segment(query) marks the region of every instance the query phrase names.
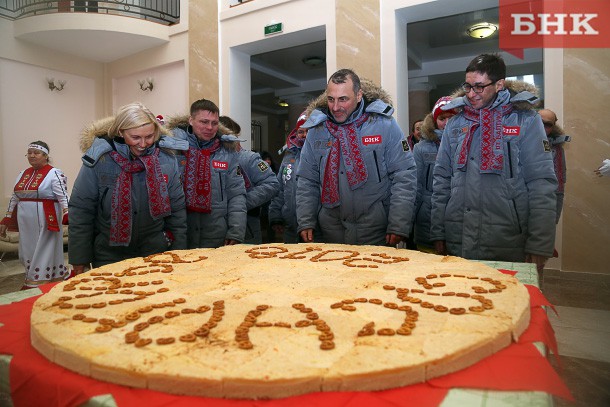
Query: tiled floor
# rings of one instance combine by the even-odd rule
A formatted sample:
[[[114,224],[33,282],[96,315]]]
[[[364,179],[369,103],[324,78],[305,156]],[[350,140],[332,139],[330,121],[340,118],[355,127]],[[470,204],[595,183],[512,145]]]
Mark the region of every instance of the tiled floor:
[[[555,404],[560,407],[568,406],[589,407],[610,407],[610,286],[606,283],[568,280],[556,277],[546,277],[544,283],[544,294],[556,307],[559,316],[550,311],[549,318],[555,331],[559,349],[561,366],[557,364],[554,357],[550,357],[551,364],[557,369],[576,399],[575,404],[559,399],[555,399]],[[16,255],[7,254],[0,264],[0,295],[16,291],[22,287],[24,277],[23,269]]]
[[[561,363],[560,368],[551,356],[550,362],[557,370],[577,400],[575,404],[559,399],[555,400],[557,407],[569,406],[590,407],[594,406],[605,407],[610,406],[610,286],[606,283],[568,280],[556,278],[545,278],[543,292],[550,302],[556,306],[558,316],[549,310],[549,318],[556,335]]]

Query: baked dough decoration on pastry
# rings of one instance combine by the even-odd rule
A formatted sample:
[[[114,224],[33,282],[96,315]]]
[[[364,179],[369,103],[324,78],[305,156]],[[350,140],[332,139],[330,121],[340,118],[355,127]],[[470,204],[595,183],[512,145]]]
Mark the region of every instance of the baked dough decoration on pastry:
[[[525,287],[515,278],[477,262],[388,247],[326,244],[275,244],[258,246],[238,245],[212,249],[181,250],[132,259],[94,269],[61,283],[35,302],[31,317],[31,345],[51,361],[88,377],[124,385],[186,395],[234,398],[278,398],[318,391],[372,391],[404,386],[463,369],[505,347],[518,338],[529,324],[529,296]]]

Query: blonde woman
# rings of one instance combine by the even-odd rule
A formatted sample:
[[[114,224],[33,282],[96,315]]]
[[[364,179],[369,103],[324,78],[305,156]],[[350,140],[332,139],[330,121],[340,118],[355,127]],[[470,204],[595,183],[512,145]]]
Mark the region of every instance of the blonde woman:
[[[184,196],[176,159],[173,154],[163,147],[178,149],[185,147],[170,138],[163,136],[164,131],[153,113],[140,103],[131,103],[120,108],[115,117],[98,121],[84,131],[81,148],[88,148],[82,159],[83,165],[75,182],[70,201],[70,227],[69,259],[75,274],[81,274],[90,263],[95,267],[133,257],[145,256],[170,249],[186,249],[186,216]]]

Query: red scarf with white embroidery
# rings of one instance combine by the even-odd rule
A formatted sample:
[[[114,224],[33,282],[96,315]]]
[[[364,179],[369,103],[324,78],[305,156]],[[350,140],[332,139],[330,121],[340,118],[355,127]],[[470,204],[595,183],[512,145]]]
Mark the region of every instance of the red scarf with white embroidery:
[[[195,212],[206,213],[211,213],[211,182],[212,176],[210,164],[210,159],[211,155],[220,148],[220,140],[216,137],[210,147],[198,149],[190,147],[186,154],[186,162],[184,178],[184,186],[187,210]]]
[[[458,168],[463,169],[466,165],[473,135],[476,130],[481,126],[480,148],[481,152],[480,163],[480,173],[490,173],[501,174],[504,166],[503,141],[503,127],[502,118],[512,112],[512,104],[508,104],[497,108],[476,110],[469,106],[464,106],[464,117],[472,122],[469,128],[458,157]]]
[[[149,207],[151,217],[156,220],[171,215],[171,209],[167,184],[162,173],[158,157],[160,150],[156,149],[154,153],[150,155],[138,157],[132,162],[115,151],[110,153],[111,158],[120,166],[122,171],[117,180],[112,195],[112,206],[110,236],[110,246],[128,246],[131,240],[132,230],[132,174],[146,170],[146,184],[148,193]]]
[[[554,158],[554,168],[556,176],[558,181],[558,185],[557,192],[563,193],[565,189],[564,168],[563,149],[559,146],[553,146],[554,154],[553,160]]]
[[[361,126],[368,118],[368,114],[365,113],[353,122],[346,125],[339,125],[327,120],[325,124],[328,130],[334,139],[332,142],[324,173],[324,177],[321,194],[321,200],[322,204],[328,207],[334,207],[340,204],[339,187],[339,177],[340,159],[342,158],[349,186],[353,190],[357,188],[366,182],[368,178],[368,172],[364,161],[361,154],[357,137],[357,128]]]

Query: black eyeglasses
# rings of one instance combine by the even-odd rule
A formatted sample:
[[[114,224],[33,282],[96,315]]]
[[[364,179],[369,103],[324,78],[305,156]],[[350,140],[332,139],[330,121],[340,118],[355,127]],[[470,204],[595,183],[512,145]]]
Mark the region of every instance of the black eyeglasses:
[[[472,85],[466,82],[464,82],[461,86],[461,88],[467,93],[471,92],[469,91],[473,89],[475,93],[482,93],[486,87],[487,87],[496,83],[498,81],[494,81],[486,85],[477,85],[479,84]]]
[[[554,123],[550,122],[543,122],[544,127],[548,128],[552,128],[554,125]]]

